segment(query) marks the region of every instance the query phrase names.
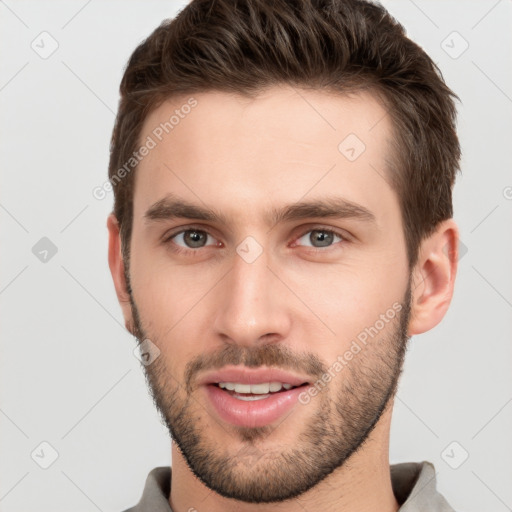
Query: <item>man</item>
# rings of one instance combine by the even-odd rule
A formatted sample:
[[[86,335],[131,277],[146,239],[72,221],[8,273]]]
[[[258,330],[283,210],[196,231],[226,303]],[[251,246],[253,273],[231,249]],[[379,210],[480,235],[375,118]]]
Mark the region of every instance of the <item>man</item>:
[[[298,511],[453,511],[436,489],[434,466],[427,461],[389,465],[389,436],[393,401],[410,336],[428,331],[443,319],[452,296],[457,266],[458,229],[452,218],[452,189],[461,156],[455,125],[454,95],[429,57],[405,35],[402,27],[379,5],[362,1],[193,0],[171,21],[165,21],[133,52],[122,80],[119,110],[112,138],[109,175],[115,194],[114,212],[108,217],[110,267],[127,328],[140,341],[143,366],[152,395],[172,437],[172,467],[155,468],[149,475],[140,502],[131,511],[215,512]]]

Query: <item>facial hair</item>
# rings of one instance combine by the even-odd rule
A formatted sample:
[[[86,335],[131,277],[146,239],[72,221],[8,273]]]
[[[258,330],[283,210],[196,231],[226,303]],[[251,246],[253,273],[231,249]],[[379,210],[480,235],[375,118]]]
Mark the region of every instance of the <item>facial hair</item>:
[[[334,471],[344,465],[354,453],[362,447],[396,392],[404,361],[408,341],[407,330],[410,316],[411,286],[410,281],[400,310],[384,331],[375,336],[343,368],[322,391],[306,405],[297,405],[311,408],[313,413],[304,424],[296,441],[273,452],[264,448],[264,441],[279,425],[253,428],[230,426],[235,443],[242,441],[243,447],[235,452],[210,437],[210,425],[215,422],[222,426],[197,400],[195,383],[199,374],[208,369],[220,369],[226,365],[265,366],[287,369],[316,377],[310,381],[315,382],[327,373],[328,366],[312,353],[298,354],[279,344],[260,344],[250,347],[228,344],[220,352],[199,355],[186,365],[183,377],[172,374],[164,357],[158,357],[151,365],[143,366],[147,383],[154,402],[173,439],[191,471],[204,485],[221,496],[249,503],[265,503],[280,502],[294,498],[313,488]],[[173,341],[156,339],[143,329],[143,322],[128,284],[133,316],[132,332],[139,342],[149,339],[158,346]]]

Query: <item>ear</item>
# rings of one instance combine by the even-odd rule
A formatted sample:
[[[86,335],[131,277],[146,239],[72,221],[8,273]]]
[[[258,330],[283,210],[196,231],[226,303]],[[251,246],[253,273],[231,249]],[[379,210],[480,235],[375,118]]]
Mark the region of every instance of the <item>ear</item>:
[[[108,216],[107,222],[107,226],[109,234],[108,261],[116,292],[118,300],[121,306],[126,328],[133,335],[133,319],[131,306],[127,289],[127,285],[125,277],[125,268],[122,256],[122,250],[119,226],[117,219],[113,213]]]
[[[452,218],[440,223],[435,232],[421,243],[417,262],[413,270],[411,288],[412,295],[411,316],[408,331],[409,336],[425,332],[433,328],[441,321],[449,307],[453,293],[458,261],[458,250],[459,234],[457,226]]]

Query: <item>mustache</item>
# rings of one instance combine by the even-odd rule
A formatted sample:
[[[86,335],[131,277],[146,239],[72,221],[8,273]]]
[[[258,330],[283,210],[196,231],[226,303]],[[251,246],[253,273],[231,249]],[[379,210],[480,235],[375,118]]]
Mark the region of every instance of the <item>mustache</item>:
[[[228,365],[242,365],[250,368],[269,367],[275,367],[285,370],[313,376],[320,378],[328,369],[325,365],[316,355],[309,353],[294,353],[286,345],[272,344],[260,345],[253,347],[243,347],[233,344],[224,346],[220,351],[200,355],[188,362],[185,368],[185,379],[187,391],[192,391],[194,379],[197,375],[206,371],[219,370]]]

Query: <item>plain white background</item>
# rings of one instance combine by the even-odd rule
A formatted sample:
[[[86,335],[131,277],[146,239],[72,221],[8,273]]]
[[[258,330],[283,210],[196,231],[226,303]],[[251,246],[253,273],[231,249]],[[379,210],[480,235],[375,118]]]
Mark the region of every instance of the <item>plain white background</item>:
[[[171,464],[169,436],[151,402],[134,349],[137,343],[125,330],[107,264],[106,218],[112,207],[112,194],[101,200],[94,199],[92,190],[106,181],[110,138],[117,107],[119,82],[130,52],[165,18],[173,17],[186,3],[167,1],[26,1],[0,0],[0,42],[1,46],[0,91],[1,124],[0,253],[1,360],[0,365],[0,508],[1,512],[120,511],[138,502],[148,472],[155,466]],[[431,332],[412,339],[398,393],[391,433],[390,462],[430,460],[436,467],[438,488],[458,512],[503,511],[512,510],[512,432],[511,321],[512,302],[511,255],[512,183],[510,145],[512,138],[512,6],[510,0],[475,1],[388,0],[383,3],[440,67],[449,86],[460,96],[458,130],[463,151],[462,168],[454,192],[455,216],[464,246],[453,303],[443,322]],[[39,243],[49,250],[46,263],[37,258]],[[54,449],[59,455],[46,470],[40,466],[51,462]],[[51,56],[40,57],[57,43],[58,47]]]

